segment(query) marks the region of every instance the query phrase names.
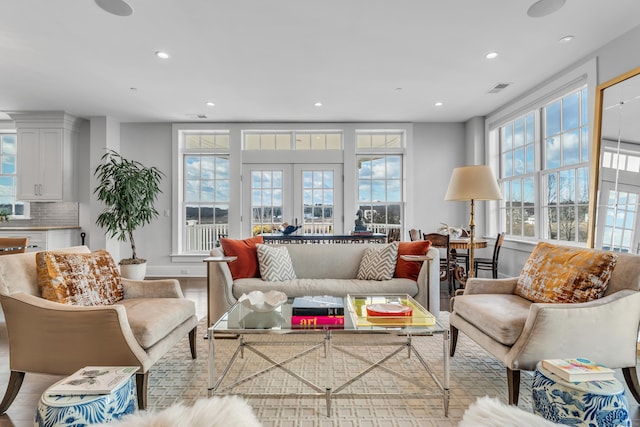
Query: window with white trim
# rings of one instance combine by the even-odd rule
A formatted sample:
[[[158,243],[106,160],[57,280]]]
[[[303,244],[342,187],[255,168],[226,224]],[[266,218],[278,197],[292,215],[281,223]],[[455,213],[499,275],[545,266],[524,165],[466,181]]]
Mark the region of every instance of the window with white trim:
[[[215,247],[219,238],[228,234],[228,217],[230,198],[229,190],[230,186],[229,155],[229,132],[207,132],[205,133],[184,133],[182,148],[183,184],[181,206],[184,220],[183,241],[183,253],[198,253],[207,252]]]
[[[554,241],[585,243],[587,238],[590,141],[588,127],[588,99],[586,86],[564,94],[498,127],[497,131],[499,147],[499,179],[504,197],[500,205],[500,222],[507,235],[514,237],[537,238]]]
[[[387,233],[392,229],[400,229],[403,215],[404,200],[403,191],[403,161],[404,133],[399,131],[357,131],[356,137],[357,185],[357,206],[369,231]]]
[[[17,139],[15,131],[10,132],[4,132],[0,133],[0,210],[9,214],[12,218],[25,216],[25,203],[21,201],[16,201],[17,187],[17,164],[16,160],[17,148]]]

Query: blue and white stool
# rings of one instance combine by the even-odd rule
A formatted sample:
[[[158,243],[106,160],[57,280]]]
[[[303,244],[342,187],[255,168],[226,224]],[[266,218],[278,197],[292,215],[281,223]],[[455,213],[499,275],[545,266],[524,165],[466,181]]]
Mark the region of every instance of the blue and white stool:
[[[607,381],[568,382],[547,370],[538,362],[532,386],[533,398],[533,409],[535,413],[552,422],[574,426],[595,427],[631,427],[631,422],[629,416],[629,408],[622,383],[615,379]]]
[[[49,395],[47,390],[42,394],[36,413],[34,427],[52,427],[75,426],[103,423],[118,419],[127,414],[133,413],[137,408],[135,374],[125,383],[110,394],[96,395]]]

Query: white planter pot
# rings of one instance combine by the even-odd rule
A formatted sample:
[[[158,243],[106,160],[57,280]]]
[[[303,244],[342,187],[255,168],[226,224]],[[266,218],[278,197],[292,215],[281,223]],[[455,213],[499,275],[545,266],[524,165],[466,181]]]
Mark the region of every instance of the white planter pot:
[[[120,268],[121,276],[128,279],[135,280],[144,280],[146,273],[146,263],[142,263],[140,264],[120,264]]]

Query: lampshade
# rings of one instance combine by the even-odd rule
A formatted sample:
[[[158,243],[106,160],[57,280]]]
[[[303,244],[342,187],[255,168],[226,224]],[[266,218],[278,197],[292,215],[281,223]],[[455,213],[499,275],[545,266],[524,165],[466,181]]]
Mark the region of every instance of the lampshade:
[[[480,200],[495,200],[502,199],[502,195],[494,174],[491,168],[485,165],[477,165],[454,168],[444,200],[455,201]]]

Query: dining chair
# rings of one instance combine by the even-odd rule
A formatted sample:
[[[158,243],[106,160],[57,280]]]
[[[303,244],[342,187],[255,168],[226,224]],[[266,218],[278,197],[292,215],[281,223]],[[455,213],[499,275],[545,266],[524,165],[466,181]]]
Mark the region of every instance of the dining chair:
[[[410,241],[416,241],[421,239],[422,238],[422,234],[420,229],[415,229],[413,228],[409,230],[409,233]]]
[[[28,237],[0,237],[0,255],[6,255],[10,254],[23,253],[27,252],[28,241]]]
[[[445,235],[438,233],[425,233],[423,236],[424,240],[428,240],[431,241],[431,245],[436,248],[445,249],[446,256],[440,258],[440,280],[449,282],[450,294],[455,291],[454,279],[455,265],[451,263],[450,237],[449,235]]]
[[[492,277],[497,280],[498,276],[498,261],[500,249],[503,243],[505,233],[503,232],[498,234],[494,248],[493,254],[492,258],[474,258],[474,266],[475,272],[476,278],[479,270],[492,271]]]
[[[400,229],[398,228],[389,228],[387,234],[387,243],[391,243],[396,241],[400,241]]]

